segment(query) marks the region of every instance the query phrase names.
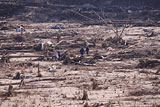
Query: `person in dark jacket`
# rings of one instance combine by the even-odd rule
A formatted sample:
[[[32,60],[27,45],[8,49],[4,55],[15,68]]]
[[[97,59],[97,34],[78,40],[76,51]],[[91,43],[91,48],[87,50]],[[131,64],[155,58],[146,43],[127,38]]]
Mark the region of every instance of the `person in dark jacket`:
[[[81,46],[80,53],[82,55],[82,57],[85,52],[84,48],[82,47]]]
[[[86,53],[88,56],[89,52],[89,46],[87,44],[86,49]]]

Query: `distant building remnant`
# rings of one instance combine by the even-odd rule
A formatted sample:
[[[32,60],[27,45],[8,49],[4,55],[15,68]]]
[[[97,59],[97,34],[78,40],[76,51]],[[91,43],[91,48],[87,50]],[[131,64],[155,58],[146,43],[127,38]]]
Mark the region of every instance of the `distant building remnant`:
[[[80,7],[87,10],[93,9],[97,9],[97,7],[93,5],[88,3],[89,4],[85,4]]]

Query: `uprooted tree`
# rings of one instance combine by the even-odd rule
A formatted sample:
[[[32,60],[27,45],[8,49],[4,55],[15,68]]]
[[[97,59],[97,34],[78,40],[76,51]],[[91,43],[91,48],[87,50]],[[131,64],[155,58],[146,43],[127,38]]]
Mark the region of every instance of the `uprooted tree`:
[[[120,23],[116,22],[115,22],[111,20],[107,22],[107,20],[106,19],[103,11],[100,13],[103,15],[99,15],[97,12],[93,11],[93,12],[97,17],[98,15],[99,21],[100,21],[106,26],[108,27],[114,32],[115,36],[111,37],[106,39],[106,41],[110,42],[110,44],[119,45],[126,45],[126,41],[124,40],[123,40],[122,36],[126,28],[130,26],[125,23],[118,24]],[[105,43],[103,44],[102,42],[102,48],[104,46],[105,49]],[[107,45],[106,46],[107,48]]]
[[[109,42],[108,44],[107,46],[106,42],[102,43],[102,47],[104,48],[109,47],[108,45],[116,45],[116,46],[119,45],[126,45],[126,41],[122,38],[123,32],[124,34],[125,29],[129,27],[129,24],[127,24],[128,22],[119,23],[115,21],[110,20],[106,20],[105,16],[103,11],[102,10],[100,14],[95,11],[91,11],[92,15],[94,15],[98,17],[98,19],[93,19],[78,12],[72,10],[68,10],[70,11],[81,16],[81,17],[85,17],[84,18],[93,22],[101,23],[102,24],[109,28],[114,32],[115,36],[111,37],[106,39],[105,41]]]

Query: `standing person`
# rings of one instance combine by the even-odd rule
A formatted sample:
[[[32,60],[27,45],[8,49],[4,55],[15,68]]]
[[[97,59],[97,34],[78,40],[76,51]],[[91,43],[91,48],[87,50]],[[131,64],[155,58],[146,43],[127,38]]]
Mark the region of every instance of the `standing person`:
[[[45,50],[44,49],[44,43],[42,42],[40,43],[41,51]]]
[[[56,49],[57,54],[56,52],[56,58],[59,59],[60,59],[60,55],[61,56],[59,51],[57,50]]]
[[[88,56],[89,52],[89,46],[87,44],[86,49],[86,53]]]
[[[21,32],[21,36],[22,36],[24,31],[25,31],[25,29],[23,25],[22,25],[19,27]]]
[[[81,46],[80,53],[82,57],[85,52],[84,48],[82,47]]]
[[[25,76],[26,75],[22,74],[19,76],[21,77],[21,81],[19,85],[19,87],[23,86],[24,84],[24,80]]]

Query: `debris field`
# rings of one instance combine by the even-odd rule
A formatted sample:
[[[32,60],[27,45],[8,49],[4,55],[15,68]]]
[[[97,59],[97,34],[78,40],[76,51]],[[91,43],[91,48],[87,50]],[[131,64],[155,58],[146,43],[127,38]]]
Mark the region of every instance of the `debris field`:
[[[104,19],[95,9],[95,13],[91,16],[99,17],[103,19],[102,21],[91,21],[93,20],[82,21],[78,19],[73,21],[64,20],[60,21],[37,22],[27,21],[27,14],[25,17],[26,20],[19,20],[20,16],[15,16],[11,18],[0,21],[0,90],[0,106],[5,107],[82,107],[160,107],[160,42],[160,32],[159,23],[153,17],[149,24],[143,19],[136,19],[135,17],[131,20],[123,19],[108,21],[111,16]],[[84,48],[89,45],[89,54],[85,54],[81,57],[80,50],[83,45]],[[89,18],[90,14],[86,14],[91,10],[80,10],[83,12],[80,15],[84,12],[86,16],[78,16],[78,14],[71,12],[76,17]],[[26,30],[22,33],[16,31],[18,25],[23,25]],[[56,55],[58,50],[62,56],[58,59]],[[122,15],[129,17],[129,13],[125,13]],[[113,9],[110,14],[114,13],[115,8],[111,8]],[[136,9],[134,15],[138,14]],[[151,10],[154,11],[160,12],[159,10]],[[94,17],[90,18],[94,20]],[[147,12],[145,16],[147,17]]]

